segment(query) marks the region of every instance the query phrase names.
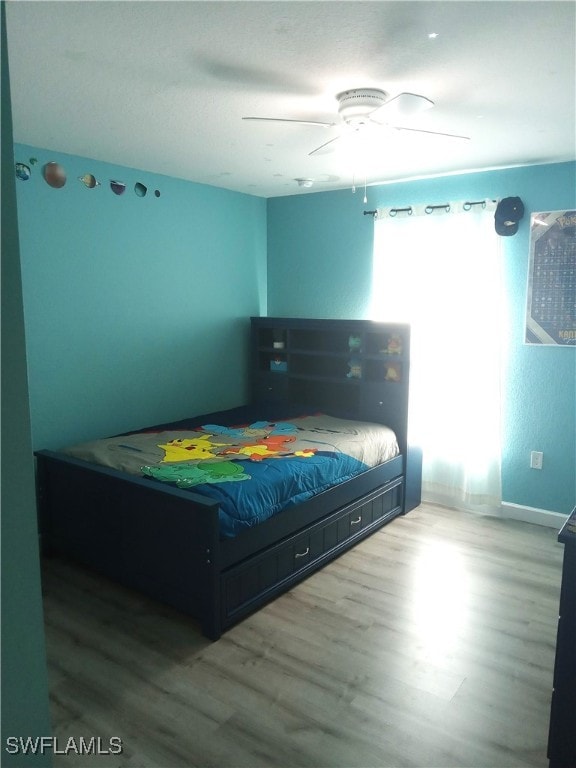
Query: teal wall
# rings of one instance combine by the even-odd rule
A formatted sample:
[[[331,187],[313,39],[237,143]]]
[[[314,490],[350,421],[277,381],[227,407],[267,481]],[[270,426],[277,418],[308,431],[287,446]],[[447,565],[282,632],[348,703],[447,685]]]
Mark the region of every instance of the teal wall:
[[[29,414],[25,341],[13,157],[10,93],[5,33],[5,6],[1,3],[2,62],[1,94],[2,140],[1,165],[2,227],[1,300],[2,312],[1,333],[2,441],[1,464],[2,483],[1,490],[1,574],[2,584],[1,631],[2,707],[1,726],[2,738],[0,763],[6,768],[14,766],[51,766],[51,754],[11,755],[5,751],[7,737],[51,736],[51,729],[48,704],[48,691],[34,488],[34,475]]]
[[[247,317],[258,314],[302,316],[367,318],[371,299],[373,219],[363,215],[364,208],[469,198],[522,196],[527,212],[516,237],[502,239],[508,324],[503,330],[506,354],[503,399],[503,495],[506,502],[568,513],[576,502],[574,467],[576,463],[576,353],[575,349],[526,346],[523,341],[531,211],[559,210],[576,206],[576,163],[544,165],[388,184],[369,188],[368,206],[349,190],[308,194],[265,200],[203,185],[16,144],[16,160],[38,159],[29,181],[17,183],[33,439],[34,448],[56,448],[72,442],[239,404],[247,395]],[[49,160],[61,161],[69,174],[66,186],[56,191],[44,182],[40,167]],[[530,450],[544,451],[544,469],[538,473],[528,467]],[[86,189],[77,179],[87,171],[103,182],[97,189]],[[128,190],[119,198],[107,188],[110,178],[127,182]],[[145,198],[136,197],[132,188],[138,180],[150,189]]]
[[[266,313],[266,203],[263,199],[159,175],[17,144],[14,149],[17,162],[36,158],[29,181],[16,181],[17,186],[33,441],[34,448],[57,448],[66,444],[240,404],[246,400],[248,317]],[[68,183],[60,189],[51,188],[43,179],[41,167],[52,159],[64,165]],[[89,190],[77,179],[89,172],[103,183]],[[119,197],[108,188],[111,178],[127,183],[127,191]],[[136,181],[149,187],[145,198],[133,192]]]
[[[362,211],[379,207],[519,195],[524,202],[527,212],[516,236],[502,239],[508,323],[503,330],[506,353],[502,404],[503,426],[503,493],[504,501],[568,514],[576,503],[576,348],[533,347],[523,344],[529,245],[529,212],[576,208],[576,163],[563,163],[467,174],[369,187],[368,204],[364,206],[362,191],[353,195],[350,190],[268,199],[268,305],[269,315],[368,318],[371,296],[373,220]],[[544,466],[541,472],[529,469],[530,450],[544,451]]]

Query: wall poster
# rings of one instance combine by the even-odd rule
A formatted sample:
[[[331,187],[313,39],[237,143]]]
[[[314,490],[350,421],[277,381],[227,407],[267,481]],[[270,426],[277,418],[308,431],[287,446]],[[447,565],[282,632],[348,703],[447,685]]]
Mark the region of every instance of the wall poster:
[[[530,225],[530,255],[528,279],[525,343],[545,345],[576,346],[576,210],[532,213]]]

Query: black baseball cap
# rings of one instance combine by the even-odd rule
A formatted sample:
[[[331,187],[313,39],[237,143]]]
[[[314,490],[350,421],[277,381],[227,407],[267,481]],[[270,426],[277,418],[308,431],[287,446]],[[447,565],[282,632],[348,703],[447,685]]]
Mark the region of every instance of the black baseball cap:
[[[498,204],[495,213],[495,229],[497,234],[501,236],[510,236],[515,234],[518,230],[518,222],[523,218],[525,209],[520,197],[508,197],[501,200]]]

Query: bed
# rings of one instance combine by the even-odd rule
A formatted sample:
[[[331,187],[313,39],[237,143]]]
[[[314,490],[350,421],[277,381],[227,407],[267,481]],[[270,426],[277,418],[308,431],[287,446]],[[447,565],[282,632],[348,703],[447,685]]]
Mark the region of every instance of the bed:
[[[120,583],[198,618],[205,636],[217,640],[221,633],[409,508],[405,496],[406,452],[405,434],[399,434],[398,421],[391,430],[381,419],[359,418],[372,415],[363,407],[356,413],[344,404],[318,409],[319,403],[302,402],[302,370],[292,388],[289,371],[282,398],[262,396],[259,371],[252,375],[255,395],[249,405],[146,428],[57,451],[37,451],[39,524],[43,551],[72,558]],[[356,399],[361,381],[344,383]],[[315,401],[322,390],[315,372],[313,394]],[[272,319],[257,318],[251,325],[265,324]]]

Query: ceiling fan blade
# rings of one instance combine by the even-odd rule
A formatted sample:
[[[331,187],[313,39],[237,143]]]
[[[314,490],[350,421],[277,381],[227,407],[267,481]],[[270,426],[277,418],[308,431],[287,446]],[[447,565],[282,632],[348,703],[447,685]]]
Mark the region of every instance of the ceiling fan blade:
[[[336,123],[331,123],[319,121],[304,120],[296,119],[272,118],[262,117],[249,116],[245,117],[242,117],[242,120],[250,121],[271,122],[286,123],[317,126],[324,127],[333,127]]]
[[[309,153],[308,152],[309,156],[324,154],[333,151],[335,148],[333,144],[339,140],[340,140],[341,136],[336,136],[318,147]]]
[[[412,128],[397,126],[393,126],[395,130],[404,131],[415,132],[433,135],[446,137],[463,140],[470,140],[470,137],[466,136],[434,131]]]
[[[408,117],[418,114],[434,106],[434,102],[426,97],[414,93],[403,92],[388,100],[369,115],[370,120],[377,123],[381,121],[390,124],[395,118]]]

